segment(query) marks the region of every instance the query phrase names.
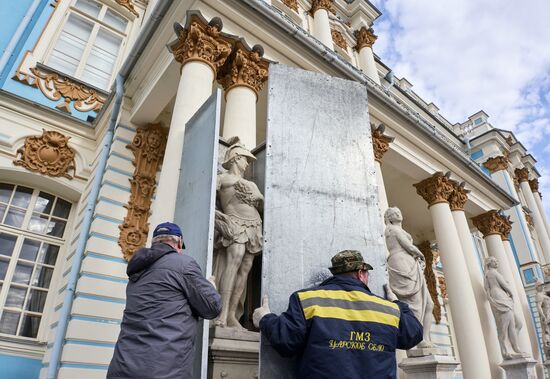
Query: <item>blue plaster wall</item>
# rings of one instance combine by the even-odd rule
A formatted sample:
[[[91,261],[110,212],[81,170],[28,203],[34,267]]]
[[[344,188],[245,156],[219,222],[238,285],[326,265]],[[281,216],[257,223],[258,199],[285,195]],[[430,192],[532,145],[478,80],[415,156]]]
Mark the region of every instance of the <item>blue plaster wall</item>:
[[[6,67],[0,74],[0,88],[21,97],[51,108],[55,109],[55,106],[63,102],[63,99],[56,101],[52,101],[45,97],[39,89],[33,88],[11,79],[27,51],[32,51],[41,34],[54,10],[50,0],[40,0],[39,5],[27,28],[23,34],[12,57]],[[5,48],[28,9],[34,0],[26,0],[8,1],[0,0],[0,43]],[[96,117],[98,115],[94,112],[88,112],[84,113],[73,109],[72,116],[87,122],[88,116]],[[12,9],[16,9],[17,17],[11,13]]]
[[[38,379],[40,370],[42,366],[40,359],[35,359],[5,355],[0,355],[0,378],[34,379]]]

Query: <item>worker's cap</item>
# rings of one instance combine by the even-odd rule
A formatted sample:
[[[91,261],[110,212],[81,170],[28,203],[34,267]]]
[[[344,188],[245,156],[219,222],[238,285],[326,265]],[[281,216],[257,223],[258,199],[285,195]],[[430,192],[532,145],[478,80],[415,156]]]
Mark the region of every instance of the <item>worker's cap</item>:
[[[183,248],[185,248],[185,244],[184,244],[182,236],[182,232],[180,228],[177,224],[169,222],[163,222],[165,223],[158,224],[153,233],[153,238],[159,235],[170,235],[177,236],[181,238],[182,238],[182,244]]]
[[[355,250],[345,250],[341,251],[331,258],[332,267],[329,268],[332,274],[337,274],[361,270],[372,270],[373,268],[371,265],[365,262],[362,255],[359,251]]]

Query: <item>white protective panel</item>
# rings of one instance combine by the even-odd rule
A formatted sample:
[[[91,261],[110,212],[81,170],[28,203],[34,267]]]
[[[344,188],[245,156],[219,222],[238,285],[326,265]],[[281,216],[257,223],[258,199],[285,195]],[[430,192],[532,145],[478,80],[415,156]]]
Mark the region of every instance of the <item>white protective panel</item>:
[[[271,310],[277,315],[286,310],[289,296],[296,290],[313,286],[329,276],[330,258],[339,251],[346,249],[360,250],[364,257],[375,269],[371,273],[369,286],[374,293],[383,295],[382,286],[386,281],[383,221],[379,209],[366,86],[358,83],[275,64],[270,66],[267,133],[265,163],[264,245],[262,268],[262,293],[269,296]],[[283,359],[262,339],[260,358],[261,378],[294,378],[294,360]]]
[[[218,141],[220,122],[220,109],[221,91],[217,90],[201,107],[187,123],[186,126],[174,220],[182,229],[186,249],[184,253],[193,257],[198,263],[206,277],[210,276],[212,272],[214,226],[214,218],[218,153]],[[200,321],[195,342],[195,353],[194,378],[206,379],[207,371],[208,349],[208,322]]]

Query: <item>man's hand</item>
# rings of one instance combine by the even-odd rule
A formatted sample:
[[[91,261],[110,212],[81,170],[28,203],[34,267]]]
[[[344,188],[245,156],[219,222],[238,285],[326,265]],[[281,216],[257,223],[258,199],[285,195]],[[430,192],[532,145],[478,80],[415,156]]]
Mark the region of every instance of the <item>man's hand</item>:
[[[268,300],[268,296],[266,295],[265,294],[262,300],[262,305],[253,312],[253,323],[256,328],[259,328],[260,321],[263,317],[271,312],[269,308]]]
[[[213,286],[217,291],[217,288],[215,282],[216,279],[215,276],[211,275],[213,276],[211,276],[208,278],[207,279]]]

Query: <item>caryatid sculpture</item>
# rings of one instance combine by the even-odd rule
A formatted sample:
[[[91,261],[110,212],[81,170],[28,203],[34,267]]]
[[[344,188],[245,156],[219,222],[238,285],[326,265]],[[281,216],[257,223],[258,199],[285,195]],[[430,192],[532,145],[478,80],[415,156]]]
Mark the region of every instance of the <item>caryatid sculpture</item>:
[[[498,266],[498,260],[493,257],[488,257],[485,262],[485,280],[484,284],[486,293],[497,324],[497,332],[502,354],[504,360],[518,358],[526,355],[521,351],[518,344],[519,338],[519,332],[522,326],[520,319],[517,316],[514,309],[514,302],[512,292],[510,285],[497,270]]]
[[[431,341],[430,330],[433,316],[432,313],[434,305],[424,277],[425,259],[423,254],[413,243],[412,237],[402,227],[403,218],[400,209],[396,207],[391,207],[386,210],[384,217],[386,226],[385,231],[385,236],[386,244],[389,254],[387,261],[387,266],[389,277],[389,283],[391,291],[396,295],[399,300],[407,303],[417,319],[422,323],[424,330],[423,341],[416,347],[423,348],[435,347]]]
[[[263,205],[263,197],[255,183],[243,178],[244,173],[250,163],[256,159],[240,142],[239,137],[234,137],[229,140],[230,146],[226,152],[224,161],[222,165],[228,171],[217,175],[217,200],[219,209],[215,212],[216,248],[216,254],[214,268],[217,284],[222,300],[222,312],[216,322],[218,326],[242,328],[238,320],[243,313],[244,293],[248,275],[253,263],[254,257],[262,251],[262,221],[260,215]]]
[[[543,341],[544,349],[546,353],[547,357],[550,350],[550,297],[546,293],[544,289],[544,284],[541,280],[536,283],[536,294],[535,298],[536,304],[540,319],[543,337]]]

